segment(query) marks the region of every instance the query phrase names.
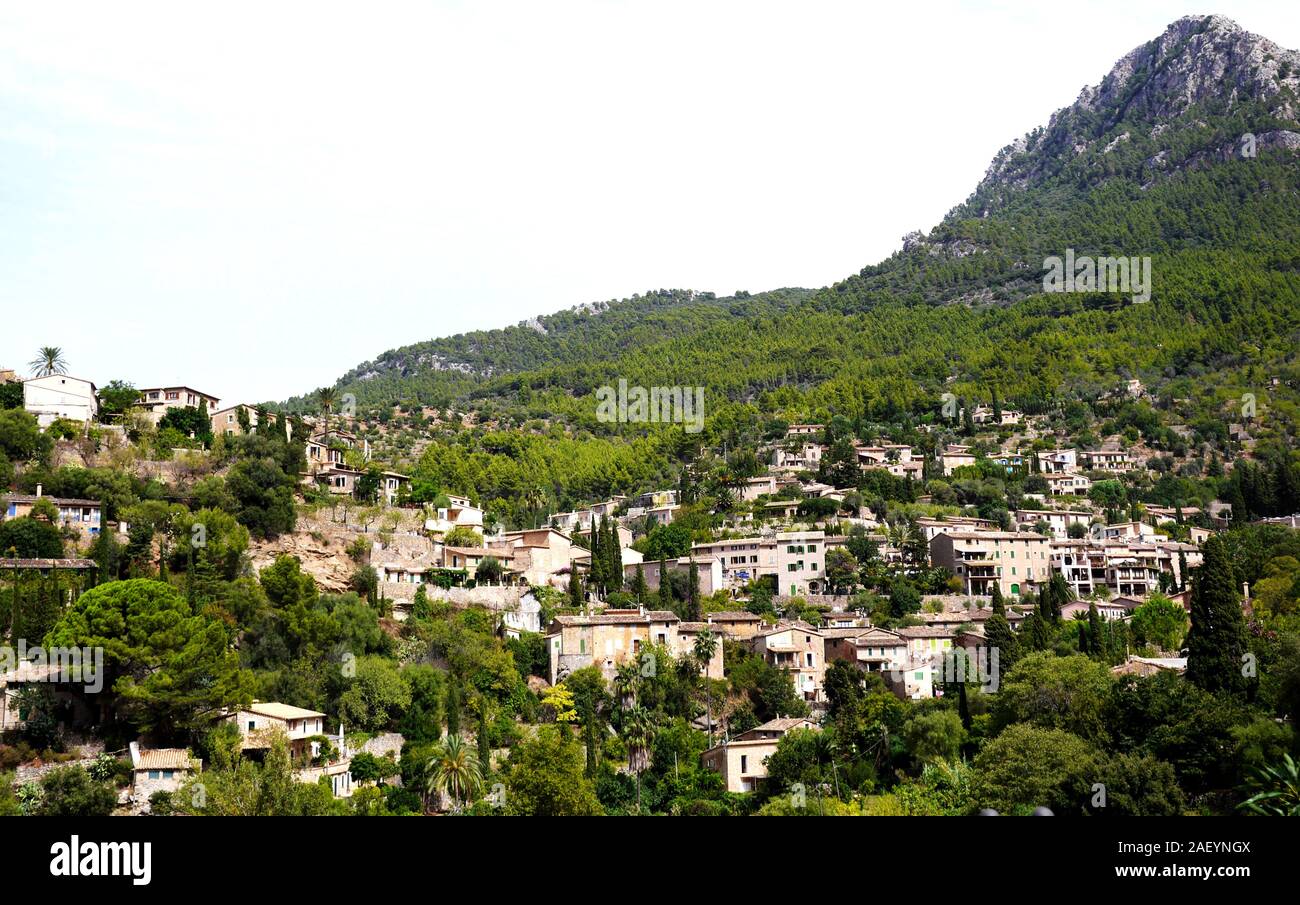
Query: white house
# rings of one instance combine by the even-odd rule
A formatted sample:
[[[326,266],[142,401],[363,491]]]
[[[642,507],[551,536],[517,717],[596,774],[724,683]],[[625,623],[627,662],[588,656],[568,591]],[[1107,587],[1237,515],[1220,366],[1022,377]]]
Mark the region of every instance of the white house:
[[[24,408],[36,417],[41,428],[47,427],[59,418],[89,423],[98,417],[97,387],[91,381],[60,374],[32,378],[23,382]]]

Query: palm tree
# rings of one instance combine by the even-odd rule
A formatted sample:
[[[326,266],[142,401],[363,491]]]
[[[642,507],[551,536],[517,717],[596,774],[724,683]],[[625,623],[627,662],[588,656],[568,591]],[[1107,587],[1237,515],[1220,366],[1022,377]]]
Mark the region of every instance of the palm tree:
[[[644,706],[636,705],[625,714],[623,720],[623,735],[628,751],[628,763],[636,778],[638,815],[641,811],[641,796],[640,775],[649,765],[650,748],[654,735],[654,724],[652,714]]]
[[[330,412],[334,412],[334,403],[337,398],[334,394],[334,386],[322,386],[316,392],[316,403],[325,414],[325,433],[329,434],[329,420]]]
[[[62,354],[61,347],[41,347],[36,358],[29,363],[34,375],[40,377],[67,373],[67,363]]]
[[[459,734],[448,736],[437,745],[427,765],[426,774],[426,790],[429,795],[440,793],[449,796],[453,801],[462,806],[476,798],[481,788],[483,779],[481,767],[477,757],[464,742]]]
[[[636,660],[626,660],[618,665],[613,683],[621,710],[630,710],[636,704],[636,692],[640,677],[640,663]],[[653,656],[653,651],[648,655]]]
[[[710,630],[706,629],[697,636],[693,650],[693,654],[699,666],[700,671],[704,674],[703,679],[706,695],[706,716],[709,746],[712,747],[713,740],[711,714],[711,681],[707,673],[707,669],[717,649],[717,636]]]
[[[329,417],[336,403],[336,394],[334,388],[330,387],[324,387],[317,390],[316,394],[317,402],[325,416],[325,434],[329,432]]]

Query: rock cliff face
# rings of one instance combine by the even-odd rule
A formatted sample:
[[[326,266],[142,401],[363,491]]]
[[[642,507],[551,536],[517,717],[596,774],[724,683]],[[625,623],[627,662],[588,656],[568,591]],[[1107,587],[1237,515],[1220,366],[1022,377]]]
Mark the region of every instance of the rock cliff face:
[[[1168,168],[1171,156],[1195,160],[1198,140],[1218,152],[1216,131],[1206,119],[1231,119],[1234,114],[1249,112],[1255,121],[1274,119],[1277,126],[1296,125],[1300,107],[1300,54],[1246,31],[1226,17],[1185,17],[1171,24],[1162,35],[1124,55],[1098,85],[1085,87],[1074,104],[1053,114],[1047,126],[1018,139],[996,155],[975,197],[999,186],[1027,187],[1061,170],[1061,158],[1111,154],[1138,136],[1157,142],[1160,165]],[[1261,130],[1260,147],[1295,146],[1297,134],[1284,128]]]

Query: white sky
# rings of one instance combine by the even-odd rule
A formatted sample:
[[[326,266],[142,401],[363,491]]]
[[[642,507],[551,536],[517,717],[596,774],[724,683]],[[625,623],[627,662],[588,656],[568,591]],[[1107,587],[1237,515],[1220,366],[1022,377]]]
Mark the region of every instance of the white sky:
[[[717,291],[827,285],[889,255],[911,229],[928,229],[973,189],[994,153],[1101,79],[1118,58],[1184,14],[1221,13],[1289,48],[1300,46],[1300,3],[1224,2],[1216,9],[1178,2],[1018,3],[643,2],[311,3],[70,3],[0,0],[0,366],[25,369],[38,345],[62,345],[73,373],[99,382],[187,383],[231,402],[284,398],[332,382],[347,369],[396,346],[661,287]]]

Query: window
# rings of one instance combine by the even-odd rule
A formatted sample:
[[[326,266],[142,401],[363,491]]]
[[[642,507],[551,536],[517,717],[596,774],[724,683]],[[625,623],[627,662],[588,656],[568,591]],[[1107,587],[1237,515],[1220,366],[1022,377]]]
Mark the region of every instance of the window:
[[[248,723],[248,731],[252,731],[256,729],[256,724],[254,720],[250,720]]]
[[[154,770],[149,770],[148,773],[148,778],[152,780],[160,779],[161,777],[162,771]]]
[[[741,772],[743,773],[747,772],[747,755],[741,755]]]

